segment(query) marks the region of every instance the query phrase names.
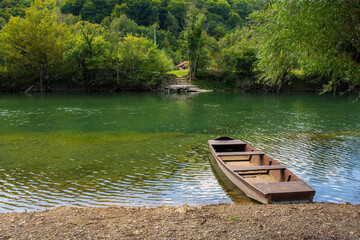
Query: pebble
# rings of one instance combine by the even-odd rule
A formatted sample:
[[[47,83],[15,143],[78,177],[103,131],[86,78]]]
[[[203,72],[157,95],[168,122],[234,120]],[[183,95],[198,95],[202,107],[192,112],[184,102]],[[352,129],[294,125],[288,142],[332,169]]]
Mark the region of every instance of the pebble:
[[[187,212],[187,208],[181,207],[178,208],[174,211],[182,214],[188,213]]]

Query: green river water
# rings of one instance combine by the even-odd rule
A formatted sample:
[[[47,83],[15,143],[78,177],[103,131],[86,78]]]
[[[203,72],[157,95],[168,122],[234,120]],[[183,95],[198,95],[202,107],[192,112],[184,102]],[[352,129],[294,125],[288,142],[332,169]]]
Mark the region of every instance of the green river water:
[[[84,206],[124,206],[193,205],[232,202],[252,204],[241,192],[230,192],[219,183],[210,166],[207,140],[224,135],[243,140],[272,156],[300,177],[317,191],[314,201],[360,203],[360,102],[354,102],[354,97],[321,96],[310,94],[283,94],[277,95],[225,93],[203,93],[195,95],[176,95],[156,93],[124,93],[118,94],[47,94],[43,96],[0,95],[0,212],[44,210],[51,207],[67,205]]]

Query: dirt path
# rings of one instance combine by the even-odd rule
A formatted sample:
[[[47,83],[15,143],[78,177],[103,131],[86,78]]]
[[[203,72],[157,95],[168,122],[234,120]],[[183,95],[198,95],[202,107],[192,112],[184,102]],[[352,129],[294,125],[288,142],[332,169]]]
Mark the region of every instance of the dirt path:
[[[111,207],[107,208],[89,208],[61,207],[46,211],[31,213],[10,213],[0,214],[0,239],[360,239],[360,205],[317,203],[315,204],[283,205],[213,205],[194,207],[188,207],[126,208]]]

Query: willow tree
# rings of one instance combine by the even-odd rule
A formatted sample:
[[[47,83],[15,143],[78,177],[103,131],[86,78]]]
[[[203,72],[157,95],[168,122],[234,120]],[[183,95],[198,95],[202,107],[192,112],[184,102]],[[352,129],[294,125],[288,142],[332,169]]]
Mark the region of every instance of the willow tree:
[[[352,87],[360,84],[360,40],[360,24],[359,20],[360,6],[357,0],[344,0],[324,1],[302,0],[276,1],[274,0],[269,2],[263,10],[253,14],[254,28],[254,35],[258,47],[259,67],[263,72],[263,79],[267,82],[274,85],[278,85],[287,80],[287,76],[294,70],[301,70],[304,74],[321,77],[327,80],[327,84],[323,87],[325,91],[335,90],[340,83],[344,82]]]
[[[53,65],[62,61],[62,56],[66,49],[66,44],[69,34],[69,32],[65,23],[58,23],[58,19],[55,10],[55,6],[56,2],[52,0],[35,0],[26,11],[25,18],[15,17],[11,17],[9,21],[3,28],[0,34],[0,39],[1,45],[0,49],[8,65],[17,67],[23,69],[36,69],[39,73],[40,90],[43,91],[43,83],[45,80],[48,84],[49,70]]]

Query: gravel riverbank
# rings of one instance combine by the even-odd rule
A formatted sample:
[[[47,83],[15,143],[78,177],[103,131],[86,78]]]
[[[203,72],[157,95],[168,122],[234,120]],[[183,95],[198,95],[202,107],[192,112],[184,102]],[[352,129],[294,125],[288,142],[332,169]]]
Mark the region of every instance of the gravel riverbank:
[[[110,207],[104,208],[91,208],[59,207],[46,211],[26,213],[0,213],[0,239],[360,239],[360,205],[319,203],[312,204],[282,205],[243,205],[227,204],[190,207],[185,205],[181,207],[131,208]]]

